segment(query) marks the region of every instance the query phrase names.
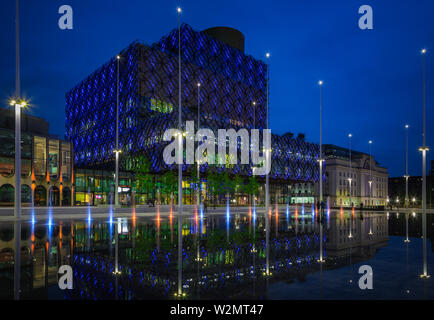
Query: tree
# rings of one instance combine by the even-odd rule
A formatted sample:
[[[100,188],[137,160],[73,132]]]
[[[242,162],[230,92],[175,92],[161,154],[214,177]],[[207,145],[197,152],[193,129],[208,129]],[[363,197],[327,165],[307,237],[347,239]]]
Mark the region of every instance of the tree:
[[[154,192],[155,188],[154,176],[150,174],[150,162],[145,156],[141,155],[135,158],[135,176],[137,189],[144,193]]]
[[[208,172],[207,181],[207,185],[208,193],[212,195],[213,198],[214,208],[216,204],[216,197],[219,193],[220,186],[218,174],[212,171],[210,171]]]
[[[177,177],[173,171],[168,171],[162,175],[162,192],[166,194],[170,194],[171,200],[171,207],[173,204],[174,193],[177,191],[177,183],[178,185]]]
[[[260,186],[255,176],[251,176],[247,184],[244,189],[245,189],[245,192],[250,195],[250,204],[252,204],[252,198],[259,193],[259,186]]]

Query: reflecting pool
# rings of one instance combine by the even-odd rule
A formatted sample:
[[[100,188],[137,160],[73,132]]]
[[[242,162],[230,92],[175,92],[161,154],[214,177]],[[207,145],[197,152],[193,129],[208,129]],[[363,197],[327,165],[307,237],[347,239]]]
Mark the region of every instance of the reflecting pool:
[[[313,210],[266,214],[258,209],[255,216],[252,212],[217,215],[203,214],[184,217],[180,229],[176,215],[163,215],[158,212],[152,217],[119,217],[69,220],[48,219],[34,222],[0,222],[0,299],[110,299],[114,300],[153,299],[434,299],[434,278],[420,279],[423,268],[422,233],[422,215],[391,212],[330,212],[321,217]],[[73,290],[60,290],[58,268],[63,265],[71,265],[73,272]],[[428,248],[427,257],[428,273],[434,273],[433,236],[433,215],[428,214]],[[369,265],[373,272],[373,289],[360,290],[359,285],[359,266]],[[182,231],[182,251],[178,250],[178,229]],[[265,219],[269,219],[269,239],[266,238]]]

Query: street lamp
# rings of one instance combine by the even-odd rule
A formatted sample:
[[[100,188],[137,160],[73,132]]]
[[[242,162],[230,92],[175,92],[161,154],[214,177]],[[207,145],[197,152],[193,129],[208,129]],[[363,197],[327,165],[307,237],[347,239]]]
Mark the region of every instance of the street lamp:
[[[198,187],[198,191],[197,200],[199,213],[201,213],[201,189],[200,170],[200,163],[198,160],[197,165],[197,171]],[[200,129],[200,93],[201,83],[199,82],[197,83],[198,93],[197,101],[198,107],[198,115],[197,113],[198,121],[198,132]]]
[[[319,162],[319,198],[320,208],[318,208],[320,211],[320,215],[322,215],[323,191],[323,167],[322,144],[322,89],[323,81],[321,80],[318,82],[320,94],[319,117],[319,124],[320,138],[319,136],[320,144],[320,150],[318,162]],[[320,263],[324,262],[323,255],[323,241],[322,218],[321,216],[320,229],[320,256],[319,261]]]
[[[427,227],[426,204],[426,154],[429,149],[426,144],[426,92],[425,59],[426,49],[422,49],[421,53],[422,55],[422,76],[423,88],[422,92],[423,98],[423,145],[419,149],[422,153],[422,168],[423,172],[422,179],[422,208],[423,248],[423,255],[424,259],[423,270],[422,278],[429,278],[427,267]]]
[[[408,169],[408,131],[409,125],[407,124],[405,125],[406,133],[406,172],[404,177],[405,177],[406,186],[405,203],[405,207],[408,207],[409,200],[408,193],[408,182],[409,178]]]
[[[348,135],[349,139],[349,173],[350,177],[348,178],[349,184],[349,202],[351,209],[352,207],[352,162],[351,145],[351,141],[352,135],[351,133]]]
[[[178,265],[178,295],[181,296],[182,294],[182,223],[183,205],[182,200],[183,196],[182,177],[183,173],[182,172],[183,154],[182,150],[183,144],[183,139],[181,135],[178,138],[178,181]],[[181,16],[182,10],[179,6],[177,9],[178,17],[178,128],[179,132],[182,132],[182,85],[181,80],[182,78],[181,73],[182,69],[181,60]]]
[[[28,104],[24,101],[19,101],[21,95],[20,92],[20,59],[19,36],[19,5],[18,0],[16,0],[15,38],[16,60],[16,65],[15,84],[16,86],[15,99],[10,101],[10,105],[15,107],[15,188],[14,215],[15,219],[21,219],[21,118],[21,107],[24,107]],[[15,298],[19,298],[19,292],[15,292]],[[15,279],[15,286],[18,280],[18,286],[19,284],[19,280]]]
[[[323,177],[322,173],[323,165],[322,148],[322,88],[323,82],[321,79],[318,83],[319,87],[320,95],[319,121],[319,125],[320,137],[319,136],[320,144],[320,149],[319,160],[318,158],[319,164],[320,183],[319,185],[320,189],[319,200],[321,204],[323,200]]]
[[[15,108],[15,196],[14,217],[18,220],[21,216],[21,109],[27,107],[28,103],[24,100],[14,99],[10,99],[9,105]]]
[[[268,216],[269,208],[269,176],[268,171],[266,175],[265,196],[265,205],[266,213],[265,211],[266,233],[266,274],[269,275],[269,220]],[[270,53],[266,53],[267,65],[267,82],[266,86],[267,90],[266,112],[266,129],[269,130],[269,79],[270,75],[269,68],[269,63]],[[270,151],[268,147],[266,151],[266,163],[271,166],[270,161]]]
[[[372,197],[372,145],[373,141],[371,140],[369,141],[370,157],[370,162],[369,169],[370,167],[369,180],[369,205],[371,205]]]
[[[116,154],[115,159],[115,207],[119,207],[119,198],[118,194],[119,182],[119,156],[121,152],[119,148],[119,87],[120,59],[120,55],[116,55],[117,65],[117,91],[116,96],[117,94],[116,103],[116,142],[115,149],[113,152]]]

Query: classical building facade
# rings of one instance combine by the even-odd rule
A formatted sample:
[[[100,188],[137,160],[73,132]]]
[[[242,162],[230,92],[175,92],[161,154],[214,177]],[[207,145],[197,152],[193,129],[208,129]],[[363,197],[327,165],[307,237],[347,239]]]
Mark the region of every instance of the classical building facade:
[[[388,173],[386,168],[380,166],[373,156],[360,152],[351,150],[351,166],[350,165],[350,150],[333,145],[324,145],[325,170],[324,179],[324,196],[328,201],[331,207],[352,206],[350,205],[368,207],[383,206],[387,204],[388,190]],[[351,202],[350,199],[350,188],[351,190]],[[315,188],[318,189],[318,183]]]
[[[44,119],[27,114],[23,111],[21,120],[22,157],[21,161],[22,185],[21,195],[23,207],[33,205],[38,206],[52,206],[71,205],[73,189],[73,150],[70,143],[49,134],[49,125]],[[15,182],[15,124],[14,111],[10,109],[0,108],[0,206],[13,206],[14,202]]]

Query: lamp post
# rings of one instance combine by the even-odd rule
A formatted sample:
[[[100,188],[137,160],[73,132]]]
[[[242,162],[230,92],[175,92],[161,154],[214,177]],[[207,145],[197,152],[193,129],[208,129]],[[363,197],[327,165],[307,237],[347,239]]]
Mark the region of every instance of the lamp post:
[[[349,179],[348,177],[349,185],[349,202],[351,209],[352,207],[352,162],[351,145],[351,141],[352,135],[351,133],[348,135],[349,139]]]
[[[119,148],[119,81],[120,61],[120,57],[118,54],[116,58],[117,62],[117,91],[116,96],[117,94],[116,103],[116,149],[114,150],[115,156],[115,207],[119,207],[119,198],[118,194],[119,184],[119,156],[121,152]]]
[[[370,162],[369,169],[370,167],[369,180],[369,205],[371,205],[372,197],[372,142],[373,144],[372,140],[369,141],[370,157]]]
[[[20,219],[21,215],[21,121],[20,117],[21,113],[20,103],[16,100],[12,100],[10,104],[15,107],[15,198],[14,215],[15,219]],[[15,81],[16,89],[15,98],[18,99],[20,98],[20,61],[19,38],[19,4],[18,0],[16,0],[16,17],[15,26],[16,36],[15,40],[16,50],[16,77]]]
[[[201,211],[201,189],[200,170],[200,163],[198,160],[197,165],[197,170],[198,188],[198,192],[197,199],[199,214]],[[200,91],[201,85],[200,81],[197,85],[198,89],[198,98],[197,96],[198,112],[197,116],[198,118],[198,132],[200,129]]]
[[[349,199],[350,209],[352,209],[352,199],[351,195],[352,191],[352,185],[351,187],[352,182],[351,173],[352,175],[351,168],[352,170],[351,157],[351,141],[352,135],[351,133],[348,135],[349,139],[349,179],[348,177],[349,185]],[[350,225],[349,236],[347,237],[351,238],[353,237],[352,234],[352,213],[350,213]]]
[[[178,129],[180,134],[178,137],[179,148],[178,157],[178,265],[178,296],[182,296],[182,230],[182,217],[183,211],[182,194],[183,190],[182,185],[182,172],[183,154],[182,149],[183,145],[182,126],[182,95],[181,72],[181,16],[182,10],[179,6],[177,9],[178,17],[178,89],[179,93],[178,98]]]
[[[270,274],[269,269],[269,212],[269,176],[268,171],[266,175],[265,196],[265,206],[266,214],[265,212],[266,232],[266,273],[267,277]],[[267,82],[266,87],[267,85],[266,117],[266,129],[269,130],[269,78],[270,74],[269,69],[269,62],[270,54],[266,52],[267,64]],[[266,151],[266,157],[267,165],[272,163],[268,162],[271,161],[270,156],[270,151],[268,148]]]
[[[27,102],[23,100],[19,100],[11,99],[9,105],[15,107],[15,198],[14,215],[15,219],[21,219],[21,109],[27,107]]]
[[[425,59],[426,49],[422,49],[421,53],[422,55],[422,76],[423,88],[422,92],[423,98],[423,145],[419,149],[422,153],[422,168],[423,172],[422,177],[422,217],[423,239],[423,256],[424,260],[423,267],[423,274],[420,276],[423,278],[429,278],[427,267],[427,224],[426,201],[426,154],[429,149],[426,144],[426,92]]]
[[[407,124],[405,125],[406,133],[406,163],[405,180],[406,185],[405,202],[405,206],[407,209],[409,205],[408,188],[408,182],[409,178],[408,169],[408,131],[409,125]]]
[[[323,82],[321,79],[318,83],[320,92],[320,99],[319,118],[320,143],[320,152],[318,161],[319,163],[319,200],[320,206],[319,210],[321,215],[322,215],[323,192],[323,160],[324,162],[322,155],[322,88]],[[320,223],[320,256],[319,261],[320,263],[324,262],[323,255],[323,233],[322,216],[321,216]]]
[[[253,207],[252,210],[252,214],[254,218],[253,220],[256,221],[256,195],[254,192],[252,195],[252,203]],[[253,129],[256,129],[256,102],[254,101],[252,102],[253,110]],[[255,167],[253,164],[252,166],[252,175],[254,176],[255,171]],[[254,147],[252,143],[252,148]]]

